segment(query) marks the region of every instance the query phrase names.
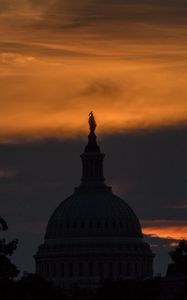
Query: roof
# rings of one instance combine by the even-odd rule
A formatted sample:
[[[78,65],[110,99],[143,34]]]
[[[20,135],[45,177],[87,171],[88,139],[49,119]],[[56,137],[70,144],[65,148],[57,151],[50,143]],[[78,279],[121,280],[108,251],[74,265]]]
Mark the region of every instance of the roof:
[[[50,239],[76,236],[115,236],[117,235],[129,237],[142,237],[141,227],[138,219],[133,211],[125,201],[112,193],[111,189],[105,186],[106,187],[94,188],[83,188],[81,187],[76,189],[73,195],[61,202],[50,218],[47,228],[45,239]]]

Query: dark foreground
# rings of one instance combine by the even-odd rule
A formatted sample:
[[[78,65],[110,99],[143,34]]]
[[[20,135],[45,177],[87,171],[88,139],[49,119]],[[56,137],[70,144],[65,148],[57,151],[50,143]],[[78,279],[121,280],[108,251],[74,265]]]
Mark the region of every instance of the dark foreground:
[[[101,300],[105,299],[112,300],[151,300],[187,300],[187,280],[180,281],[180,285],[175,281],[165,281],[165,279],[157,278],[150,280],[141,281],[135,280],[131,280],[112,282],[107,281],[102,283],[100,287],[97,291],[89,290],[81,290],[76,287],[69,291],[67,291],[54,287],[42,278],[34,274],[25,274],[20,280],[12,281],[9,280],[0,282],[0,299],[4,299],[37,300],[66,300],[79,299]]]

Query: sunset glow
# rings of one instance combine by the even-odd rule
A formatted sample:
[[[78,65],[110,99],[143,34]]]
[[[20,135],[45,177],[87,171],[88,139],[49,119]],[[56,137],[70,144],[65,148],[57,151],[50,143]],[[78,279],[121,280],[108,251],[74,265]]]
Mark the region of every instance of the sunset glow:
[[[143,233],[147,235],[156,236],[162,238],[167,238],[179,240],[183,239],[187,239],[187,222],[178,220],[179,221],[161,220],[158,220],[154,221],[144,221],[142,222],[143,226]]]
[[[74,135],[80,134],[85,126],[85,116],[90,110],[94,110],[100,125],[99,130],[104,133],[125,131],[183,123],[187,121],[187,94],[186,85],[187,77],[186,73],[187,65],[187,42],[182,38],[187,32],[187,27],[168,24],[162,28],[161,24],[164,20],[160,14],[163,9],[168,17],[173,13],[172,7],[158,5],[153,8],[145,2],[141,7],[137,4],[122,4],[117,2],[108,5],[106,9],[95,1],[80,1],[78,7],[72,0],[67,6],[65,1],[55,1],[56,5],[52,6],[49,1],[38,3],[34,1],[21,0],[17,1],[0,1],[7,4],[1,14],[0,70],[1,108],[0,113],[1,141],[13,139],[20,137],[32,138],[57,136],[63,138]],[[136,23],[124,18],[119,12],[132,16],[138,10]],[[142,20],[143,11],[153,13],[153,20]],[[92,10],[93,18],[89,14],[87,19],[82,11],[83,6],[86,12]],[[72,16],[78,14],[82,25],[77,24]],[[160,25],[156,24],[157,18],[161,18]],[[57,12],[63,10],[62,16]],[[17,25],[12,27],[12,21]]]

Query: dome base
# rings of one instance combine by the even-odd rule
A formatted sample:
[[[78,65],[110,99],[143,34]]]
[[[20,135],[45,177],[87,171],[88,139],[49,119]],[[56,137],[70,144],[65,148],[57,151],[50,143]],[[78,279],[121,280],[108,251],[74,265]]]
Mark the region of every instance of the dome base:
[[[99,287],[102,281],[107,280],[111,280],[113,281],[137,278],[142,279],[151,278],[153,274],[152,263],[153,259],[153,255],[148,244],[143,241],[143,239],[137,239],[135,238],[123,240],[118,238],[115,239],[103,238],[99,241],[90,239],[70,240],[66,239],[61,242],[56,243],[52,240],[45,243],[39,247],[39,251],[35,257],[37,269],[36,268],[37,273],[57,286],[61,286],[63,288],[70,289],[76,286],[80,288],[88,288],[93,289]]]

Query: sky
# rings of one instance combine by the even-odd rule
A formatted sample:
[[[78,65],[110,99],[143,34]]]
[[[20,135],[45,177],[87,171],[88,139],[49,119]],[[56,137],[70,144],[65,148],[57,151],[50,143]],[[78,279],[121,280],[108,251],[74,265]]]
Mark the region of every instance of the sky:
[[[107,154],[105,162],[105,177],[115,192],[129,203],[140,219],[146,237],[157,255],[155,259],[155,272],[165,272],[169,260],[168,252],[180,238],[187,238],[187,178],[186,174],[187,126],[187,0],[51,0],[0,0],[0,184],[0,213],[9,222],[9,237],[19,237],[20,243],[15,260],[21,269],[34,270],[34,263],[32,257],[43,237],[47,220],[56,206],[73,191],[73,187],[79,184],[81,169],[79,155],[84,148],[88,131],[87,118],[90,111],[94,111],[98,125],[97,133],[102,150]]]

